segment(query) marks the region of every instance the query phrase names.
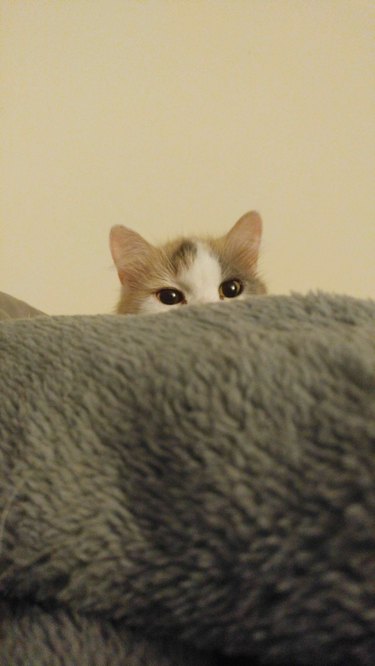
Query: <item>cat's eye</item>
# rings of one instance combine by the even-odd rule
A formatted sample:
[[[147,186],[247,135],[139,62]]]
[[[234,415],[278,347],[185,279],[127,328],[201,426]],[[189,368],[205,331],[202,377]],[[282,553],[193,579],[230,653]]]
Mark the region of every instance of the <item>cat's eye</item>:
[[[221,298],[234,298],[240,295],[243,290],[243,286],[242,282],[238,279],[232,279],[224,282],[220,285],[219,292]]]
[[[180,290],[172,288],[164,288],[155,293],[160,302],[166,305],[174,305],[185,302],[185,298],[183,293]]]

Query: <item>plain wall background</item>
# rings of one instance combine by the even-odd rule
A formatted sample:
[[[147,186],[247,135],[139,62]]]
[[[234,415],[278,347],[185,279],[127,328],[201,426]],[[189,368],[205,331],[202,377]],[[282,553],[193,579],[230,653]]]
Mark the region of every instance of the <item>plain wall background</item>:
[[[112,312],[119,286],[108,249],[108,231],[112,224],[125,223],[154,241],[189,232],[223,233],[248,209],[258,209],[264,218],[263,273],[274,293],[320,289],[362,296],[375,296],[375,134],[374,130],[375,94],[373,77],[375,6],[372,0],[63,0],[1,0],[2,15],[0,288],[52,314]]]

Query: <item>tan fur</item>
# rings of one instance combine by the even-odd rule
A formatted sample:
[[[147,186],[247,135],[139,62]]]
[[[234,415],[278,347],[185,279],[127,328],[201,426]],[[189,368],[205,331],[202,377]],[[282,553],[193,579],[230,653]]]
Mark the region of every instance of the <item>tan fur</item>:
[[[265,283],[259,278],[257,270],[257,261],[258,257],[246,247],[239,248],[237,252],[230,248],[225,237],[217,239],[209,239],[209,244],[219,259],[222,268],[223,280],[228,280],[234,277],[241,279],[244,283],[245,287],[245,293],[250,294],[264,294],[268,292]]]
[[[123,282],[119,302],[116,309],[117,314],[136,314],[140,311],[142,303],[150,294],[155,292],[156,288],[170,287],[170,272],[168,269],[168,258],[165,254],[162,248],[155,248],[155,252],[150,257],[149,262],[139,262]]]
[[[223,280],[238,278],[243,282],[245,295],[266,293],[266,287],[257,274],[257,264],[259,244],[261,232],[261,221],[257,213],[248,213],[239,220],[226,235],[219,238],[206,237],[178,238],[156,247],[144,240],[138,233],[123,227],[114,227],[111,231],[111,249],[122,286],[120,298],[116,310],[117,314],[136,314],[140,312],[146,299],[160,289],[174,287],[175,280],[181,270],[189,268],[195,258],[194,243],[201,241],[219,261]]]
[[[222,268],[223,280],[230,279],[234,277],[238,277],[244,282],[246,294],[263,294],[267,293],[266,285],[258,276],[257,268],[261,231],[262,225],[261,220],[257,213],[251,213],[243,216],[226,235],[219,238],[208,238],[207,242],[219,259]],[[249,218],[250,215],[258,228],[259,238],[252,238],[246,227],[246,223]]]

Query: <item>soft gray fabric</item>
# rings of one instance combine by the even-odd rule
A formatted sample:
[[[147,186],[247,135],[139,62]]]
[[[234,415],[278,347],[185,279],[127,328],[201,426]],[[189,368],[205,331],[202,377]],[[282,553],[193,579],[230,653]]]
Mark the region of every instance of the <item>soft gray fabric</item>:
[[[36,309],[22,301],[14,297],[4,293],[0,291],[0,320],[4,319],[8,319],[29,318],[44,314],[42,312]]]
[[[21,666],[177,666],[191,664],[374,664],[375,640],[375,303],[314,293],[307,296],[256,297],[247,302],[184,309],[164,315],[144,316],[50,317],[4,322],[0,326],[0,599],[0,665]],[[243,661],[222,655],[243,655]]]

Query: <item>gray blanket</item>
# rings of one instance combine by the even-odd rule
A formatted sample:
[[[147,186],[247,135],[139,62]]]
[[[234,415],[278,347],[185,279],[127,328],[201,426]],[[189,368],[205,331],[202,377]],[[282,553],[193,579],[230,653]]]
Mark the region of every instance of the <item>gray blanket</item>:
[[[29,318],[44,314],[42,312],[22,301],[3,292],[0,292],[0,320],[5,319]]]
[[[140,317],[103,316],[43,317],[0,323],[0,666],[171,666],[209,664],[374,664],[375,641],[375,304],[346,297],[314,295],[258,297],[246,302],[183,309],[163,315]]]

